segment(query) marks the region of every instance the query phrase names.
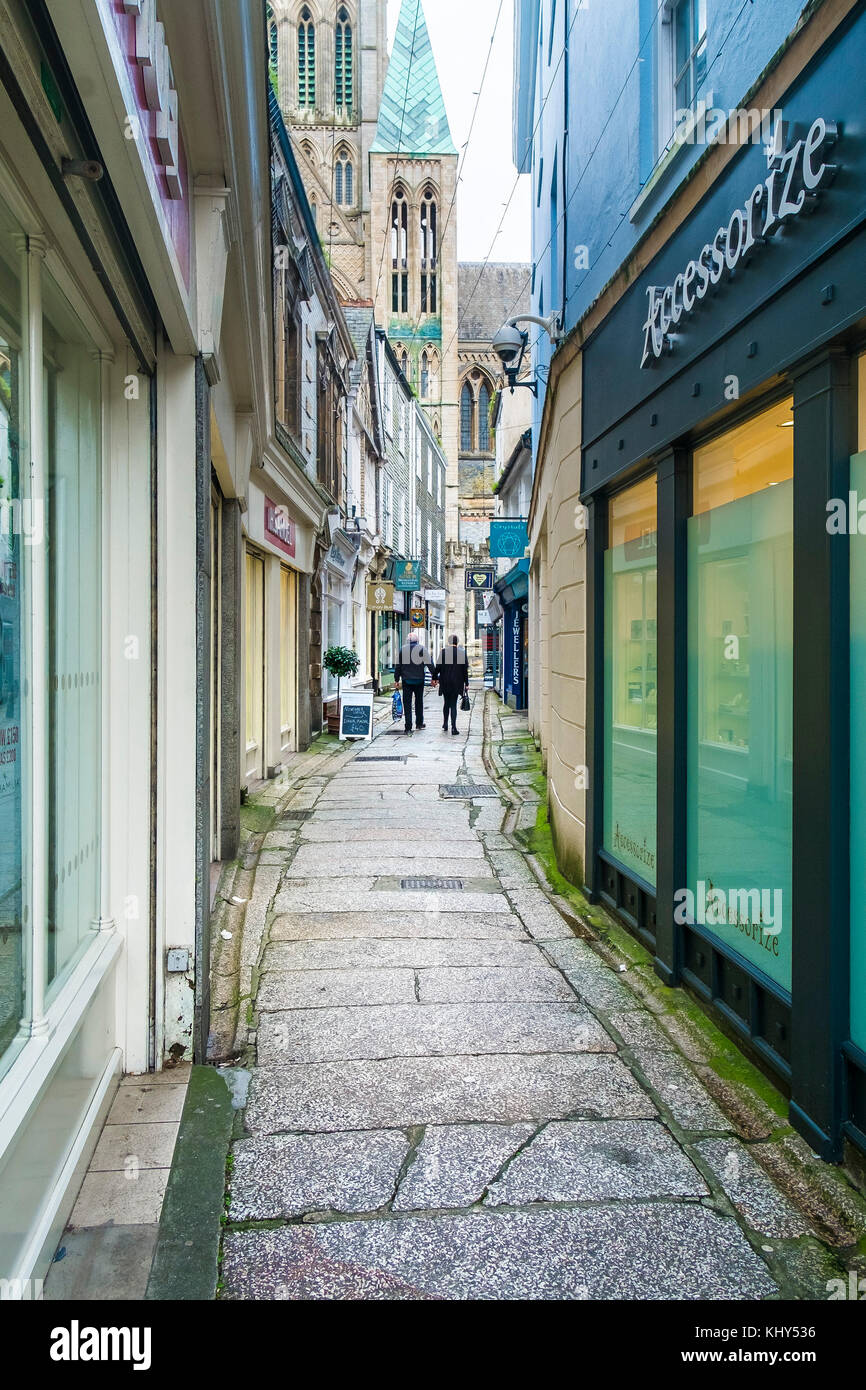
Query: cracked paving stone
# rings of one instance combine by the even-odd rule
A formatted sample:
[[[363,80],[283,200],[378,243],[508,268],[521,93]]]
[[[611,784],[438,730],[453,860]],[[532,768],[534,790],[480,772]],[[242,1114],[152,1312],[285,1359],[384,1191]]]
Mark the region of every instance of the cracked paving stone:
[[[671,1135],[659,1122],[617,1121],[556,1122],[549,1125],[512,1161],[503,1177],[493,1184],[486,1200],[489,1205],[520,1205],[536,1202],[567,1202],[668,1197],[698,1197],[710,1194],[704,1180]]]
[[[752,1228],[766,1236],[779,1239],[795,1238],[810,1232],[811,1228],[801,1213],[778,1188],[744,1145],[735,1140],[721,1139],[709,1139],[695,1143],[695,1148],[717,1176],[727,1196]]]
[[[505,968],[442,968],[422,969],[419,973],[421,1003],[478,1001],[523,1002],[575,1002],[574,992],[558,971],[551,968],[540,960],[538,967],[522,967],[510,961]]]
[[[633,1056],[650,1084],[657,1092],[677,1123],[687,1130],[731,1130],[732,1124],[682,1059],[674,1054],[636,1050]]]
[[[265,1012],[340,1006],[369,1006],[416,1002],[414,971],[407,969],[367,969],[355,970],[290,971],[284,974],[270,972],[264,976],[257,997],[257,1007]]]
[[[233,1145],[234,1166],[230,1182],[230,1220],[237,1221],[290,1218],[316,1211],[355,1213],[378,1210],[390,1200],[409,1146],[407,1136],[399,1130],[305,1135],[288,1134],[241,1140]]]
[[[626,1046],[651,1051],[672,1052],[676,1050],[672,1042],[653,1017],[633,1009],[623,1013],[609,1015],[609,1022],[622,1037]]]
[[[476,1125],[432,1126],[427,1129],[393,1203],[393,1210],[398,1211],[464,1207],[480,1201],[486,1187],[496,1176],[504,1164],[534,1133],[534,1124],[511,1125],[480,1124]]]
[[[531,1055],[557,1053],[615,1052],[615,1045],[598,1021],[574,1001],[570,1004],[546,1003],[399,1004],[390,1006],[305,1009],[263,1016],[258,1031],[258,1066],[390,1058],[522,1053]]]
[[[604,1010],[621,1011],[641,1008],[640,1002],[621,982],[610,968],[601,961],[587,942],[573,937],[567,941],[553,941],[545,944],[545,952],[558,965],[581,998],[592,1007]]]
[[[480,1121],[508,1123],[579,1115],[588,1118],[652,1118],[657,1114],[654,1104],[620,1060],[608,1054],[569,1053],[527,1056],[519,1054],[429,1057],[259,1067],[254,1073],[246,1115],[247,1130],[253,1135],[295,1130],[312,1132]]]
[[[697,1204],[618,1204],[613,1207],[538,1212],[478,1213],[431,1218],[405,1217],[388,1221],[364,1220],[229,1233],[226,1237],[223,1270],[227,1297],[239,1299],[300,1299],[436,1297],[452,1300],[758,1300],[778,1291],[761,1259],[751,1249],[736,1223]]]
[[[489,939],[526,941],[527,937],[521,921],[513,915],[478,912],[463,917],[453,913],[410,911],[405,895],[401,895],[400,911],[383,916],[380,911],[344,912],[286,912],[276,917],[271,924],[270,937],[271,942],[332,940],[358,938],[399,939]]]
[[[356,824],[351,832],[352,854],[366,854],[372,857],[398,848],[401,855],[422,857],[430,854],[431,839],[429,826],[406,826],[399,829],[380,824],[367,824],[366,820]],[[339,823],[320,823],[318,819],[304,824],[300,838],[303,847],[344,845],[347,837],[346,829]],[[439,857],[484,857],[484,848],[480,840],[473,838],[472,832],[465,830],[464,838],[435,840],[435,849]],[[335,851],[332,847],[329,851],[332,863]],[[455,833],[460,827],[454,826]]]
[[[469,939],[376,939],[356,938],[348,940],[274,942],[266,948],[262,966],[263,974],[293,970],[351,970],[407,968],[435,972],[464,968],[481,969],[504,969],[549,968],[538,946],[529,940]],[[574,998],[566,983],[567,994],[560,997]]]
[[[543,891],[538,888],[521,888],[509,890],[509,896],[515,910],[522,919],[527,929],[535,939],[546,941],[559,938],[574,939],[572,930],[549,901]]]

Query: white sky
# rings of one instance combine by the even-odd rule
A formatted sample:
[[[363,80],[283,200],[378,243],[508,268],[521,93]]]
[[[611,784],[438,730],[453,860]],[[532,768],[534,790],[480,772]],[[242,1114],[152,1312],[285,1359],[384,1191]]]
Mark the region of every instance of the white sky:
[[[513,49],[513,0],[503,0],[496,36],[469,148],[461,172],[462,180],[458,195],[458,260],[483,261],[488,254],[517,176],[512,160]],[[454,143],[461,155],[468,135],[500,0],[422,0]],[[522,176],[490,256],[491,261],[531,261],[531,225],[529,175]],[[393,42],[400,11],[400,0],[388,0],[389,49]],[[459,44],[452,41],[459,34]]]

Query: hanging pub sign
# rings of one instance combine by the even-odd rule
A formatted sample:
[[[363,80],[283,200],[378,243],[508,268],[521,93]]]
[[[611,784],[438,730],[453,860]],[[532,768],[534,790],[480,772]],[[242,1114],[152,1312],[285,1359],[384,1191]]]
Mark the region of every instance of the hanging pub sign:
[[[784,226],[813,209],[820,193],[832,180],[838,169],[823,157],[839,136],[836,125],[818,116],[804,137],[794,139],[796,128],[777,118],[773,140],[766,148],[768,177],[754,187],[743,205],[733,210],[727,225],[721,227],[667,287],[649,286],[641,368],[651,367],[675,344],[676,330],[726,275],[730,276]]]
[[[523,559],[528,543],[528,533],[526,520],[521,519],[495,519],[490,521],[489,547],[491,558]]]
[[[410,623],[413,628],[424,628],[426,624],[426,608],[412,608],[410,611]]]
[[[264,506],[264,528],[266,537],[276,546],[293,559],[296,553],[296,526],[289,516],[286,507],[273,501],[266,496]]]
[[[493,569],[487,567],[475,567],[467,569],[465,577],[465,586],[467,590],[492,590],[494,579]]]
[[[414,561],[398,560],[395,565],[395,578],[396,590],[404,592],[410,592],[420,589],[421,581],[421,561]]]
[[[379,581],[367,585],[367,606],[368,610],[379,612],[388,612],[394,609],[394,583]]]

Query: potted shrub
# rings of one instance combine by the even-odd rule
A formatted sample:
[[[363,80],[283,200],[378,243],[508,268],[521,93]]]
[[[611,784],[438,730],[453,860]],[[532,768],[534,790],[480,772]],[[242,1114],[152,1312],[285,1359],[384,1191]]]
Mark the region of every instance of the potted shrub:
[[[328,724],[328,732],[339,732],[340,704],[340,691],[342,678],[356,675],[360,665],[360,657],[351,649],[340,646],[334,646],[327,649],[322,658],[322,664],[329,673],[337,678],[338,686],[336,702],[330,702],[327,708]]]

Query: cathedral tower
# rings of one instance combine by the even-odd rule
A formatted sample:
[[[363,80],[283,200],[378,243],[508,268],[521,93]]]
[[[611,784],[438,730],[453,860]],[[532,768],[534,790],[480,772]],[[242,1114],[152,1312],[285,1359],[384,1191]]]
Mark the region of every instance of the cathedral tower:
[[[338,294],[348,301],[372,298],[369,276],[370,194],[367,159],[375,135],[387,64],[386,0],[271,0],[267,8],[271,69],[281,110],[286,121]]]
[[[371,295],[374,301],[377,322],[385,327],[405,374],[441,439],[447,460],[446,537],[457,536],[458,460],[458,346],[456,173],[457,161],[421,0],[403,0],[383,94],[377,129],[370,151],[371,207],[369,250]]]

